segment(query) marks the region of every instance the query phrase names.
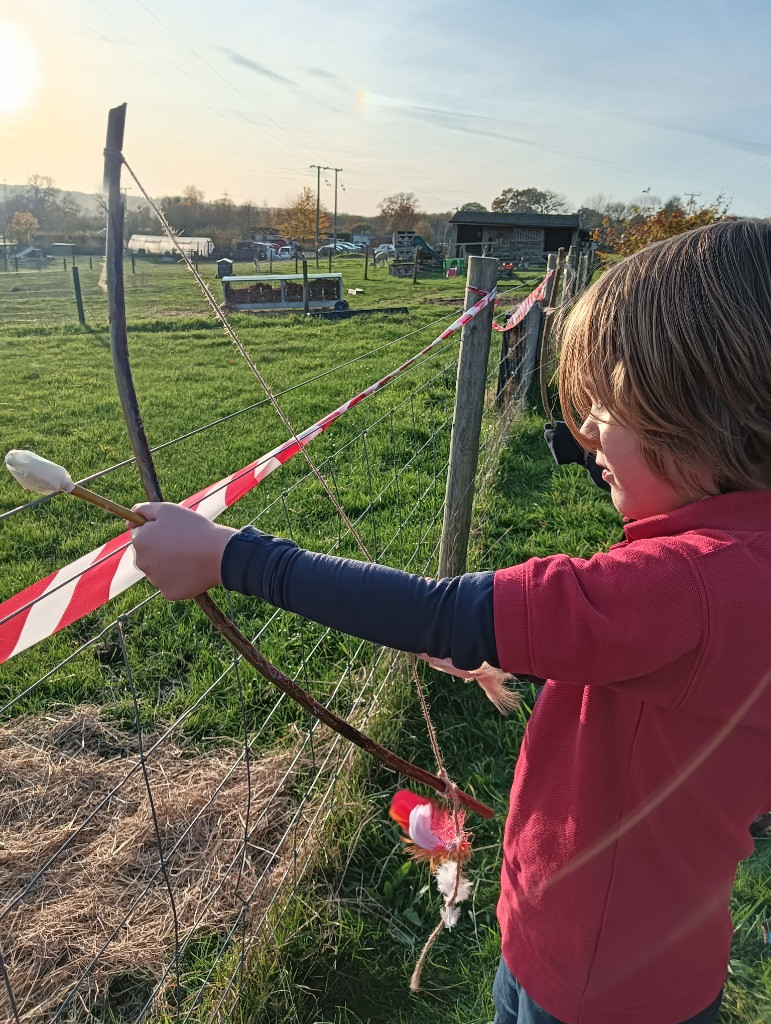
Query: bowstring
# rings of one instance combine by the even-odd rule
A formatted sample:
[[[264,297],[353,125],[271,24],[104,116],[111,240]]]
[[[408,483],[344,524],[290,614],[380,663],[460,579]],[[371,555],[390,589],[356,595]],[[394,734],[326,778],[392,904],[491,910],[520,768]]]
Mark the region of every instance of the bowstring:
[[[180,255],[186,267],[190,271],[219,323],[257,380],[283,424],[299,447],[310,469],[322,487],[367,562],[374,562],[364,542],[316,464],[301,441],[267,381],[253,360],[246,347],[229,321],[187,252],[180,245],[165,215],[148,193],[121,152],[122,163],[155,214],[174,248]],[[456,833],[460,834],[460,810],[456,785],[447,773],[424,689],[418,674],[416,654],[408,653],[415,686],[433,754],[436,762],[438,776],[444,781],[446,787],[445,794],[452,802]]]

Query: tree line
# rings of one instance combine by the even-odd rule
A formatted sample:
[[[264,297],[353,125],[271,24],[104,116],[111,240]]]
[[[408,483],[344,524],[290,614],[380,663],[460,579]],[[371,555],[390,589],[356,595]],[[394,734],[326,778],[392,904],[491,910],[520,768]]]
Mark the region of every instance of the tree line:
[[[629,202],[620,202],[599,194],[589,198],[578,210],[570,211],[566,196],[549,190],[509,187],[492,200],[489,212],[555,214],[574,212],[601,247],[624,255],[651,241],[724,217],[728,205],[722,196],[699,206],[674,195],[665,202],[648,192]],[[306,186],[283,207],[234,202],[227,194],[209,201],[196,185],[188,185],[179,196],[164,196],[159,201],[165,215],[177,234],[211,237],[216,246],[226,248],[263,230],[308,243],[316,237],[316,194]],[[0,220],[6,242],[47,245],[56,242],[98,245],[104,238],[104,197],[94,196],[87,210],[71,194],[56,187],[51,177],[36,174],[0,204]],[[339,236],[364,235],[377,239],[388,239],[394,230],[413,230],[434,245],[449,239],[449,222],[454,212],[488,212],[482,203],[470,201],[455,209],[432,214],[422,210],[414,192],[400,192],[384,197],[378,204],[378,214],[370,218],[340,212],[336,226]],[[158,220],[146,201],[128,200],[124,235],[128,238],[135,233],[159,234]],[[333,229],[331,212],[322,206],[319,212],[319,237],[326,238]]]

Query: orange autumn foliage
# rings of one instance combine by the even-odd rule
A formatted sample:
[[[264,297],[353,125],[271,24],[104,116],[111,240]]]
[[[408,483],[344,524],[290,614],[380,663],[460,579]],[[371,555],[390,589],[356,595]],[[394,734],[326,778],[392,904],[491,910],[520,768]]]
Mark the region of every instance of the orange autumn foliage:
[[[720,196],[712,204],[686,211],[679,204],[671,202],[657,211],[646,215],[640,211],[624,221],[613,221],[606,216],[597,234],[598,239],[606,245],[612,247],[613,252],[622,256],[627,256],[651,243],[683,233],[693,228],[709,225],[723,218],[727,210],[727,205]]]

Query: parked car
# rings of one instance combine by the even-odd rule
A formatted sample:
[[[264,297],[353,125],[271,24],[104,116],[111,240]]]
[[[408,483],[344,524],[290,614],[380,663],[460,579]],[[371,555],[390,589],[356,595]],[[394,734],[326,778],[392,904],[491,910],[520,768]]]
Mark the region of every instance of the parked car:
[[[253,259],[265,261],[276,258],[276,248],[269,243],[253,243]]]
[[[374,251],[375,256],[385,255],[387,257],[391,257],[395,256],[395,247],[391,244],[385,243],[378,246]]]
[[[283,261],[294,259],[295,249],[293,246],[283,246],[278,251],[275,257],[275,259]]]
[[[338,241],[336,244],[332,242],[326,243],[318,248],[318,255],[327,256],[331,253],[332,255],[345,253],[351,251],[347,248],[346,244]]]

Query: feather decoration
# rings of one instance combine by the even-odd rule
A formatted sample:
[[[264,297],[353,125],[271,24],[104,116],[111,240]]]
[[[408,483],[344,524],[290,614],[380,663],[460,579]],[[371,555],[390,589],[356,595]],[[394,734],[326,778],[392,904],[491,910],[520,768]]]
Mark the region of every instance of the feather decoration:
[[[403,788],[394,794],[389,811],[390,816],[400,827],[404,833],[403,838],[408,854],[418,861],[428,861],[433,870],[446,861],[466,863],[471,855],[470,835],[464,829],[465,816],[463,810],[458,810],[456,815],[436,802]]]
[[[478,668],[473,670],[465,670],[457,668],[450,659],[433,658],[425,654],[418,655],[435,669],[465,680],[469,682],[476,681],[490,700],[501,714],[507,715],[513,712],[520,705],[520,694],[509,685],[514,676],[485,662]]]
[[[463,812],[459,810],[452,812],[430,799],[403,788],[394,794],[389,811],[390,816],[402,828],[408,854],[418,861],[428,861],[443,899],[439,922],[427,940],[418,960],[410,981],[410,991],[419,992],[422,972],[430,949],[443,930],[450,930],[459,923],[461,912],[457,904],[469,898],[472,890],[471,882],[463,875],[463,867],[471,856],[471,836],[465,832]]]

